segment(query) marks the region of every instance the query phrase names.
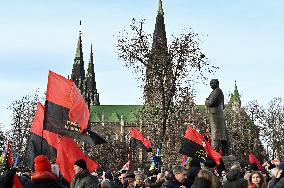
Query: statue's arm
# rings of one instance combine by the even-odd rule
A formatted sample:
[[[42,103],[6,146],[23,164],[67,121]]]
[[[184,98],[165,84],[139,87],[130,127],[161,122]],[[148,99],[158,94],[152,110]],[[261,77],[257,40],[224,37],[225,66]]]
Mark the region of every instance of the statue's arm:
[[[205,105],[209,107],[216,106],[218,102],[218,95],[220,94],[218,90],[216,89],[214,90],[213,90],[207,99],[206,98]]]

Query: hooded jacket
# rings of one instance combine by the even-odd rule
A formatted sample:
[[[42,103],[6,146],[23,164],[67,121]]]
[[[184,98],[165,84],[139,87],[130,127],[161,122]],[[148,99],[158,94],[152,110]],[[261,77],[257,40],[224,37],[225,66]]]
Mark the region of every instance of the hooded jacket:
[[[58,178],[52,173],[47,171],[39,171],[34,173],[31,178],[31,181],[24,186],[26,188],[62,188],[62,187],[59,182]]]
[[[227,182],[226,180],[223,186],[223,188],[246,188],[248,187],[248,183],[247,180],[244,179],[241,174],[240,170],[236,169],[233,169],[229,171],[226,176],[227,180]]]

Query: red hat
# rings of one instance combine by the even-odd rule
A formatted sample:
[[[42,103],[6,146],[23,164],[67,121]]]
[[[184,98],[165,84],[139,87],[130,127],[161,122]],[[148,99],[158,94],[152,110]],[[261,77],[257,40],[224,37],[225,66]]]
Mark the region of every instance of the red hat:
[[[41,155],[37,156],[34,160],[34,168],[35,172],[41,171],[45,171],[52,172],[51,169],[51,164],[47,157],[44,155]]]

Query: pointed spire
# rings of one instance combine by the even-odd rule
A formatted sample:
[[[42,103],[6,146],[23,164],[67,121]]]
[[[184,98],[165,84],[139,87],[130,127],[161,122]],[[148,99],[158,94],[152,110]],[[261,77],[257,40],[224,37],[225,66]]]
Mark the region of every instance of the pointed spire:
[[[240,101],[240,96],[237,88],[236,79],[235,82],[234,95],[236,100]]]
[[[158,12],[157,10],[158,14],[164,15],[162,4],[162,0],[159,0],[158,5]]]
[[[163,51],[167,51],[167,42],[165,26],[164,21],[164,14],[162,6],[162,0],[158,0],[158,13],[156,17],[155,29],[153,35],[153,41],[152,48],[155,49],[159,49]]]
[[[79,58],[83,57],[82,47],[82,43],[81,34],[80,32],[79,35],[77,45],[76,51],[75,58]]]
[[[82,45],[82,41],[81,34],[82,36],[81,27],[81,21],[80,19],[80,24],[79,35],[76,50],[73,67],[71,76],[71,80],[73,80],[78,88],[82,91],[80,92],[83,93],[84,92],[84,88],[85,72],[84,67],[83,54]]]
[[[91,46],[90,53],[90,57],[89,64],[91,64],[92,63],[93,65],[93,56],[92,43]]]
[[[230,101],[236,104],[241,105],[241,101],[239,92],[237,87],[236,80],[235,81],[234,90],[232,94],[231,93],[231,97]]]
[[[99,93],[97,92],[96,85],[95,76],[94,67],[93,56],[92,43],[91,46],[90,57],[89,61],[86,78],[86,87],[87,97],[86,101],[87,101],[89,108],[92,105],[100,105],[99,98]]]

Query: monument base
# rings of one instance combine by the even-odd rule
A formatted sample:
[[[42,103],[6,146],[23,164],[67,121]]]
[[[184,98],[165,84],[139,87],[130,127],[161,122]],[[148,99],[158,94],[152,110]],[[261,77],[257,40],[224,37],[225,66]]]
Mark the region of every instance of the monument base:
[[[232,155],[227,155],[229,156],[222,156],[222,159],[227,170],[229,170],[232,165],[236,160],[236,157]]]

